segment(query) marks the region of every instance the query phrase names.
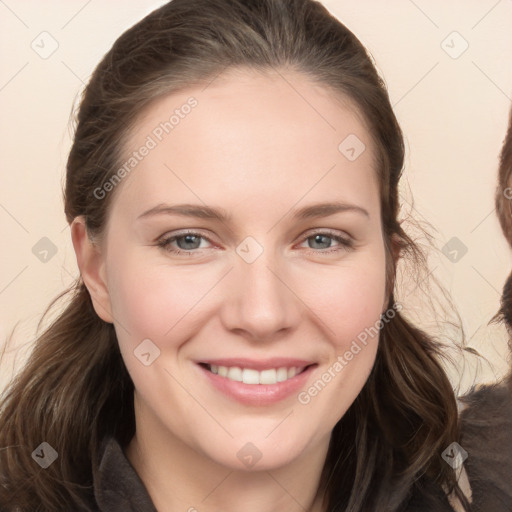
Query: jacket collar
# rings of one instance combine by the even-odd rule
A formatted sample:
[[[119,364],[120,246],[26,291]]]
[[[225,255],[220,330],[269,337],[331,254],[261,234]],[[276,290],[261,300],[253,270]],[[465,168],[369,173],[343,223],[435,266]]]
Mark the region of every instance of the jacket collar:
[[[143,483],[124,453],[118,441],[112,437],[108,437],[103,441],[100,465],[93,474],[95,498],[100,512],[157,512]]]

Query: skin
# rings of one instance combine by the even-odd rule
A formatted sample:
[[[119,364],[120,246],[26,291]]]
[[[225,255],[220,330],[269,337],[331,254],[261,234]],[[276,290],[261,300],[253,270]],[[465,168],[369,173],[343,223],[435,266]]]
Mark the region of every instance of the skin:
[[[300,404],[296,395],[269,406],[242,405],[213,388],[194,361],[224,356],[260,359],[276,356],[300,357],[317,363],[305,389],[321,378],[365,328],[375,325],[385,308],[385,256],[373,146],[366,126],[348,101],[311,82],[306,76],[287,70],[279,74],[237,70],[226,73],[205,89],[194,88],[156,100],[141,116],[126,146],[127,154],[141,146],[155,127],[194,95],[199,105],[137,165],[116,189],[102,241],[95,246],[85,234],[83,217],[72,223],[72,237],[81,273],[99,316],[115,326],[122,355],[135,386],[136,435],[125,451],[160,512],[183,510],[203,512],[298,512],[323,510],[318,487],[332,429],[361,391],[375,360],[379,337],[375,337],[307,404]],[[224,209],[232,218],[228,221],[164,214],[137,219],[142,213],[162,203],[205,205]],[[340,202],[364,208],[369,215],[353,210],[305,220],[293,217],[296,209],[324,202]],[[167,247],[192,253],[177,255],[157,245],[159,240],[187,228],[200,233],[195,245],[178,238]],[[349,161],[337,148],[349,134],[356,134],[367,148],[355,161]],[[248,235],[263,247],[263,253],[252,263],[245,262],[235,250]],[[160,349],[160,356],[146,367],[133,353],[143,339],[150,339]],[[261,452],[261,460],[248,469],[236,454],[249,441]],[[331,237],[331,233],[353,241],[350,249]],[[314,239],[319,232],[327,238]]]

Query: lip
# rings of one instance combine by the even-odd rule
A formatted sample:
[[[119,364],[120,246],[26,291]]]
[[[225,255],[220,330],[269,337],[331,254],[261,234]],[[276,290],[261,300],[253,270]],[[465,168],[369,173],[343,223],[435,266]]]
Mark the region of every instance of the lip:
[[[242,382],[234,381],[210,372],[204,365],[196,364],[211,385],[218,390],[230,398],[245,405],[260,406],[272,405],[289,397],[297,393],[304,388],[307,381],[311,374],[318,365],[309,363],[309,366],[302,361],[289,359],[288,361],[299,362],[298,366],[308,366],[303,372],[283,382],[279,382],[275,384],[246,384]],[[256,363],[260,366],[240,365],[234,364],[234,361],[249,361],[240,359],[234,360],[218,360],[221,366],[239,366],[243,368],[260,369],[266,369],[287,366],[288,363],[282,365],[283,359],[279,360],[281,362],[276,366],[274,366],[276,359],[271,364],[268,361]],[[215,361],[210,364],[218,364]],[[295,366],[294,363],[289,366]]]
[[[289,368],[292,367],[297,367],[302,368],[314,364],[314,361],[310,361],[298,359],[276,357],[258,361],[253,359],[241,358],[215,359],[196,361],[196,363],[205,363],[205,364],[221,366],[232,367],[236,366],[242,368],[253,369],[259,371],[276,368],[285,367]]]

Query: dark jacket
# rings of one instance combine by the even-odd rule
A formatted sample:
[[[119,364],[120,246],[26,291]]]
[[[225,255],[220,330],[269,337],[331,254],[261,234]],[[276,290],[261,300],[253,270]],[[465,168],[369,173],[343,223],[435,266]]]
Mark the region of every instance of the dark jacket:
[[[467,452],[468,457],[465,463],[473,496],[473,512],[512,512],[512,374],[506,381],[499,385],[485,386],[464,398],[463,402],[467,404],[467,408],[461,413],[462,427],[462,433],[460,443]]]

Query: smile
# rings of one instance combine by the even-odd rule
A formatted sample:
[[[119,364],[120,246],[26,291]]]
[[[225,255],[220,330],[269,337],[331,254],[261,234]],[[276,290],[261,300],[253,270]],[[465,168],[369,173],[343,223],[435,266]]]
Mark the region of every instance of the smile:
[[[230,358],[198,362],[196,366],[212,387],[231,399],[246,405],[257,406],[269,406],[294,396],[306,386],[318,364],[308,360],[287,358],[275,358],[259,361],[243,358]]]
[[[280,382],[284,382],[298,375],[304,371],[306,367],[283,367],[267,369],[260,371],[248,368],[243,368],[236,366],[230,367],[211,364],[207,364],[206,368],[212,373],[233,381],[240,382],[252,385],[262,384],[271,385]]]

